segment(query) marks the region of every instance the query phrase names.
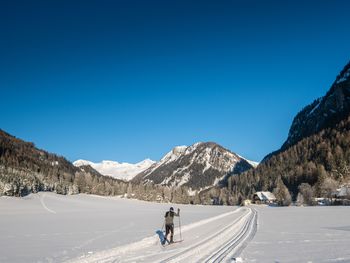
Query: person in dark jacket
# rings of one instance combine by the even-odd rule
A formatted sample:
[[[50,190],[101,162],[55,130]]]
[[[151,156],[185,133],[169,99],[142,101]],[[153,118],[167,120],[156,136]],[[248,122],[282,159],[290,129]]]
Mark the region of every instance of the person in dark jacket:
[[[170,207],[170,210],[166,212],[165,217],[165,224],[166,234],[165,236],[167,240],[168,238],[169,232],[170,234],[170,243],[173,243],[174,229],[174,216],[180,216],[180,209],[177,210],[177,213],[174,212],[174,208],[172,207]]]

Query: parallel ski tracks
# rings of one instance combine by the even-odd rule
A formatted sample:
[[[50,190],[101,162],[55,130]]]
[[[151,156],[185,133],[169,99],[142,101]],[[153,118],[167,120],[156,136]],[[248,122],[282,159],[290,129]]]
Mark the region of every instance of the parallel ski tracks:
[[[245,217],[250,216],[246,220],[242,228],[233,236],[231,240],[221,247],[207,258],[197,261],[200,262],[221,262],[235,249],[237,255],[244,247],[244,243],[246,242],[254,236],[256,231],[257,213],[255,209],[250,208],[246,208],[248,212],[243,214],[236,219],[230,224],[224,228],[200,242],[184,250],[182,250],[178,253],[172,256],[165,259],[161,260],[161,262],[175,262],[186,259],[188,257],[189,257],[205,246],[205,244],[215,237],[219,236],[223,233],[229,229],[233,227]]]
[[[161,251],[152,247],[155,243],[151,237],[146,243],[141,243],[136,247],[137,242],[130,246],[120,247],[119,250],[104,251],[90,257],[82,258],[69,261],[72,262],[147,262],[201,262],[199,263],[207,262],[233,262],[234,258],[238,257],[248,243],[254,236],[257,230],[257,211],[253,208],[245,207],[234,211],[240,213],[235,217],[222,217],[217,222],[216,231],[211,230],[213,226],[208,230],[211,234],[199,241],[196,237],[189,240],[187,244],[171,247]],[[150,247],[150,250],[142,255],[136,254]],[[211,220],[209,224],[215,224],[215,220]],[[205,224],[200,224],[199,227],[205,227]],[[222,226],[225,221],[226,225]]]
[[[228,242],[208,258],[201,262],[211,263],[216,262],[214,263],[222,262],[226,259],[229,254],[232,254],[231,259],[239,255],[240,253],[251,239],[253,238],[257,230],[257,212],[255,209],[251,209],[252,215],[245,223],[241,230],[237,233],[235,237]]]

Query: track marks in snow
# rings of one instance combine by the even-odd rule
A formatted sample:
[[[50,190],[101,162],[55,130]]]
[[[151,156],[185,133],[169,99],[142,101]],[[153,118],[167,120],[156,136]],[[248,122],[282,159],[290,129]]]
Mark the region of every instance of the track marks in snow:
[[[234,211],[184,226],[182,232],[185,240],[180,243],[165,247],[160,246],[158,237],[154,236],[144,239],[138,242],[126,245],[109,250],[97,252],[93,255],[86,255],[69,262],[224,262],[228,261],[232,262],[233,258],[237,258],[249,241],[254,237],[257,227],[257,213],[254,209],[243,207],[245,208],[239,208]],[[177,229],[174,233],[178,233]]]
[[[255,209],[251,209],[251,214],[248,220],[246,220],[242,228],[237,233],[234,237],[225,244],[221,246],[218,250],[203,262],[226,262],[226,261],[230,262],[233,260],[237,259],[243,250],[252,239],[255,235],[257,231],[257,212]]]
[[[232,259],[237,257],[244,248],[247,242],[255,235],[256,229],[256,222],[257,214],[255,210],[248,208],[246,213],[240,216],[230,224],[220,230],[202,241],[190,247],[184,251],[181,251],[177,254],[171,257],[161,261],[162,262],[221,262],[232,261]]]
[[[234,226],[242,220],[246,215],[247,214],[243,214],[235,220],[230,224],[222,229],[203,239],[199,242],[189,247],[184,250],[181,250],[178,254],[174,255],[173,256],[166,259],[162,260],[162,262],[177,262],[180,260],[184,260],[189,257],[193,257],[196,253],[199,256],[204,255],[202,254],[211,249],[209,248],[220,239],[222,238],[222,236]]]
[[[41,194],[40,195],[40,199],[39,199],[41,204],[44,209],[50,213],[56,214],[56,211],[53,210],[47,207],[44,200],[45,196],[45,193]]]

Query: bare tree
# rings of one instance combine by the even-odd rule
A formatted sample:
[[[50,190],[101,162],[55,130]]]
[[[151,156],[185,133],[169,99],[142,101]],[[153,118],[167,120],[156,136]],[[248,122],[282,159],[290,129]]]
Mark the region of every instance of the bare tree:
[[[292,200],[291,196],[288,189],[285,185],[281,179],[279,179],[276,187],[273,191],[274,194],[276,198],[278,204],[282,206],[288,206],[291,204]]]
[[[307,183],[303,183],[299,185],[298,189],[299,189],[298,199],[300,198],[302,199],[298,200],[300,203],[310,205],[314,205],[314,192],[311,186]],[[300,195],[302,196],[299,197],[299,195]]]

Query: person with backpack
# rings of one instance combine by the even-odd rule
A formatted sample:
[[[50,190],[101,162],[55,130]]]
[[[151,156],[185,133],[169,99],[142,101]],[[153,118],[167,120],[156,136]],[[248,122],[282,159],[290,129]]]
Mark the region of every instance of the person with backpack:
[[[167,239],[170,232],[170,243],[174,243],[173,237],[174,235],[174,216],[180,217],[180,210],[178,207],[177,213],[174,212],[174,208],[172,207],[170,207],[169,212],[168,210],[165,214],[165,228],[166,232],[165,237]]]

